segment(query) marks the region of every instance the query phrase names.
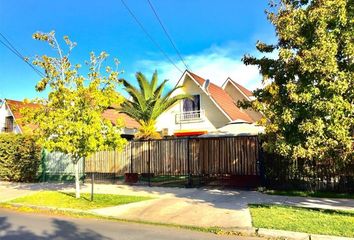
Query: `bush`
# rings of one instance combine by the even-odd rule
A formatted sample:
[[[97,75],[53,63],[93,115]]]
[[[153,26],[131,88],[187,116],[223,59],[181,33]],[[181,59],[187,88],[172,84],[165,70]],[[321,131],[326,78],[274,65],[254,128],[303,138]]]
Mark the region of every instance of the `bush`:
[[[37,179],[37,175],[41,162],[41,149],[35,142],[35,140],[32,136],[16,134],[0,134],[0,179],[5,181],[28,182],[32,182]]]

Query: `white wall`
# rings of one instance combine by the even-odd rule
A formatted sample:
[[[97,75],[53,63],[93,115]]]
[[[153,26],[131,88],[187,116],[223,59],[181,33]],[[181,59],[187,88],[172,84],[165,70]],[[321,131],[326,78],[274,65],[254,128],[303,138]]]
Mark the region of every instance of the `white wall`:
[[[168,130],[168,135],[172,135],[177,130],[202,130],[213,131],[227,124],[229,120],[212,101],[208,95],[202,90],[200,86],[195,83],[187,74],[183,85],[184,87],[175,92],[176,94],[185,93],[192,95],[199,94],[200,96],[200,105],[202,110],[205,109],[205,118],[200,121],[190,122],[176,123],[175,115],[183,112],[183,106],[182,101],[177,103],[158,117],[156,125],[157,131],[161,131],[165,128],[169,129]]]
[[[3,102],[0,108],[0,132],[3,132],[5,125],[5,118],[8,116],[12,116],[12,114],[10,110],[8,108],[6,102]],[[21,132],[20,128],[16,125],[16,121],[14,118],[14,133],[21,133]]]

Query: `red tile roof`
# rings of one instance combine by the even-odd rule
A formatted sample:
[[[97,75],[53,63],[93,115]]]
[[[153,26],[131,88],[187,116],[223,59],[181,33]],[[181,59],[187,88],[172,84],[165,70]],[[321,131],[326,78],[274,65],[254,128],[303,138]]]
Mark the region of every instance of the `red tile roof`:
[[[113,123],[111,124],[116,124],[116,122],[117,118],[118,118],[122,119],[125,127],[130,128],[137,128],[141,125],[139,123],[127,115],[122,113],[119,113],[117,110],[113,109],[107,109],[102,115],[104,118],[109,120]],[[22,117],[20,110],[26,107],[27,108],[37,108],[41,105],[32,103],[26,103],[22,101],[21,101],[6,99],[6,102],[14,116],[15,120],[20,120]],[[21,123],[20,122],[22,121],[17,121],[17,125],[18,123],[21,129],[22,129]],[[28,125],[32,130],[36,127]]]
[[[231,119],[233,121],[240,119],[249,122],[253,122],[252,118],[247,114],[238,108],[232,98],[220,87],[212,83],[210,83],[208,89],[211,97],[216,103]],[[198,83],[201,87],[202,87],[205,81],[206,80],[197,75],[189,71],[188,72]]]
[[[139,128],[140,126],[140,124],[135,120],[129,116],[123,113],[120,113],[116,110],[111,108],[106,110],[105,110],[103,114],[102,115],[105,119],[110,120],[114,125],[117,124],[117,120],[118,118],[123,120],[123,123],[126,128]]]
[[[229,78],[245,95],[249,97],[252,97],[253,95],[253,93],[249,90],[233,80]]]
[[[30,103],[26,103],[22,101],[13,100],[7,99],[5,99],[6,102],[15,118],[18,119],[19,119],[22,117],[21,113],[21,109],[26,108],[31,108],[33,109],[38,108],[41,106],[38,104]]]
[[[210,83],[208,89],[211,97],[216,103],[231,119],[233,121],[240,119],[249,122],[253,122],[252,118],[246,113],[239,109],[233,99],[220,87],[212,83]],[[189,71],[188,72],[199,84],[202,87],[205,81],[205,79]]]

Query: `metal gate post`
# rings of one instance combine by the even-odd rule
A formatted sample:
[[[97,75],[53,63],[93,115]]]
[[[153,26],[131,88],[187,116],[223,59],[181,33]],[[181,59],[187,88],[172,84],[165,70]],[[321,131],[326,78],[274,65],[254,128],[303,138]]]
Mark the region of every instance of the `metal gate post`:
[[[130,146],[131,154],[130,159],[131,163],[130,164],[130,173],[133,173],[133,145],[134,141],[132,140],[131,139]]]
[[[91,202],[94,200],[94,174],[92,171],[91,176],[91,200],[90,198]]]
[[[151,186],[151,175],[150,177],[151,173],[150,169],[151,163],[151,141],[149,138],[148,143],[148,152],[149,150],[148,155],[148,184],[150,188]]]

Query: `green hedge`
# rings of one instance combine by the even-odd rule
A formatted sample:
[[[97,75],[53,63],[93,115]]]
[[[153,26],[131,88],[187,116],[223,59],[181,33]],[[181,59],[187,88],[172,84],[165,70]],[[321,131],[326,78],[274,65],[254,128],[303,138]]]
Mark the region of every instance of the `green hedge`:
[[[0,180],[20,182],[32,182],[38,179],[37,173],[38,174],[41,162],[41,148],[35,144],[35,140],[32,136],[17,134],[9,134],[0,134]]]

